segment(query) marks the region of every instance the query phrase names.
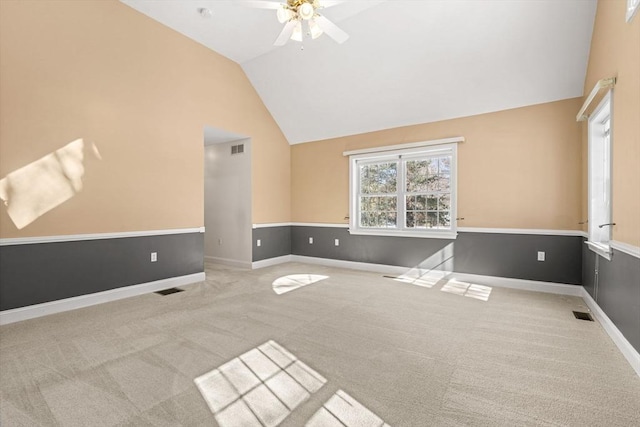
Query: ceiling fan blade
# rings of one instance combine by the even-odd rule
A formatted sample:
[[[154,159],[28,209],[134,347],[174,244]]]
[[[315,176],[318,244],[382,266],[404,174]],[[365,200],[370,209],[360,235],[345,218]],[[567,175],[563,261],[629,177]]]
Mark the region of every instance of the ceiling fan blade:
[[[247,0],[243,0],[238,2],[240,5],[253,8],[266,9],[276,10],[282,7],[283,3],[276,2],[272,1],[266,1],[252,0],[254,1]]]
[[[349,38],[348,34],[338,27],[332,22],[323,16],[317,14],[315,20],[320,27],[323,31],[325,33],[339,44],[343,43]]]
[[[291,36],[295,27],[298,22],[297,20],[291,20],[285,24],[283,29],[279,35],[274,43],[275,46],[280,46],[284,45]]]

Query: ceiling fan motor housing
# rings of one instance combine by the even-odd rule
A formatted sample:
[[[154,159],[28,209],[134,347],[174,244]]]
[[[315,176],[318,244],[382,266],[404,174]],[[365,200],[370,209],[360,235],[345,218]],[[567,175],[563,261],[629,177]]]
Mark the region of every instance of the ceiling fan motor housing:
[[[287,8],[292,11],[295,15],[294,19],[303,20],[309,20],[314,16],[315,12],[319,5],[317,0],[287,0]]]

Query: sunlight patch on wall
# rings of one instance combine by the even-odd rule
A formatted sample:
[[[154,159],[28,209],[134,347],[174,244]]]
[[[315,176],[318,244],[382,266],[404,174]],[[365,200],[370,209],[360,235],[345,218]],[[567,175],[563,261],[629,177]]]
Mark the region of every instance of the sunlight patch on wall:
[[[463,282],[460,282],[454,279],[450,279],[441,289],[441,291],[484,301],[488,301],[492,289],[491,287]]]
[[[297,407],[323,386],[326,382],[325,378],[305,364],[279,344],[270,340],[194,380],[220,427],[241,426],[253,427],[277,426]]]
[[[430,288],[444,278],[454,270],[454,244],[450,243],[429,257],[423,260],[419,265],[394,279],[394,280],[422,287]]]
[[[85,145],[83,139],[78,139],[57,150],[25,166],[10,173],[0,181],[0,197],[7,208],[7,213],[17,228],[22,229],[47,212],[58,206],[71,198],[83,189],[82,180],[85,170],[83,163]],[[95,156],[100,160],[100,154],[93,143],[92,149]]]
[[[305,427],[317,427],[336,426],[355,427],[363,426],[390,427],[383,420],[343,391],[339,389],[307,423]]]
[[[328,278],[329,276],[309,274],[297,274],[293,275],[289,275],[278,278],[272,283],[272,287],[275,293],[279,295],[283,294],[308,285]]]

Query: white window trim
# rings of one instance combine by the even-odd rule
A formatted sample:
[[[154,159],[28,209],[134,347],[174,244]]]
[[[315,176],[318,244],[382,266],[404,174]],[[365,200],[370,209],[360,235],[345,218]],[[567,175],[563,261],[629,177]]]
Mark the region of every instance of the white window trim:
[[[588,220],[588,238],[586,242],[589,249],[608,260],[611,260],[612,254],[610,243],[612,239],[611,226],[609,226],[609,244],[605,244],[596,241],[592,241],[592,227],[598,226],[594,223],[593,212],[591,211],[592,189],[592,175],[591,158],[593,146],[596,142],[594,139],[595,128],[602,120],[601,116],[605,108],[608,108],[610,124],[610,151],[609,155],[610,163],[612,165],[613,138],[613,93],[611,88],[605,95],[591,115],[589,116],[588,127]],[[610,166],[609,213],[609,217],[612,222],[612,185],[611,181],[612,171]]]
[[[457,143],[433,143],[436,141],[424,141],[426,142],[412,144],[413,148],[391,150],[387,147],[383,147],[384,151],[378,151],[372,152],[368,150],[358,151],[362,154],[349,154],[349,199],[349,233],[355,235],[364,235],[410,237],[449,239],[457,239]],[[451,228],[447,230],[441,230],[433,229],[429,230],[371,229],[359,228],[358,223],[359,213],[357,207],[358,200],[357,196],[357,186],[359,181],[357,161],[380,161],[386,158],[396,156],[415,156],[420,154],[435,155],[440,153],[451,152],[452,160],[450,176],[451,194]],[[455,142],[462,142],[465,138],[455,138]],[[404,178],[397,180],[400,186]],[[398,204],[402,203],[398,199]]]

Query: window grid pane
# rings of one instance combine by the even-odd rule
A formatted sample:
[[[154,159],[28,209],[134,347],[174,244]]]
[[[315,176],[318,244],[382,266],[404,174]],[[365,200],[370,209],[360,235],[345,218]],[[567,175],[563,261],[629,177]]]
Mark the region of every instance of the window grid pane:
[[[398,162],[384,162],[382,163],[360,165],[359,184],[359,208],[360,212],[359,219],[359,226],[365,228],[397,228],[397,194]]]
[[[451,171],[452,156],[448,156],[430,157],[425,159],[407,160],[405,171],[405,207],[406,211],[405,220],[405,227],[412,229],[451,229],[450,211]]]

